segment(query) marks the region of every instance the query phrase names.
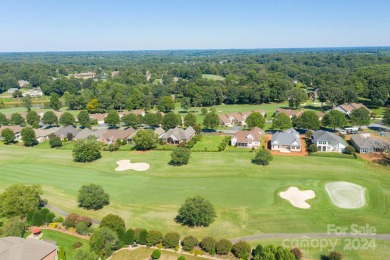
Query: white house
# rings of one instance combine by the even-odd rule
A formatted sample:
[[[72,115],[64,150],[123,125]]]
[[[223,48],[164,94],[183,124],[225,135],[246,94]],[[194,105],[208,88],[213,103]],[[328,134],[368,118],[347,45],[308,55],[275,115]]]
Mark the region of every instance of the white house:
[[[238,131],[233,137],[230,142],[231,146],[236,146],[242,148],[259,148],[261,144],[261,140],[262,136],[265,133],[259,128],[255,127],[254,129],[243,131]]]
[[[293,128],[286,130],[283,132],[277,132],[272,135],[271,144],[271,150],[274,150],[284,152],[289,152],[293,151],[295,152],[299,152],[302,150],[301,141],[300,143],[299,133]]]
[[[336,152],[340,153],[344,152],[345,148],[346,148],[347,144],[341,137],[333,133],[321,130],[320,130],[313,132],[312,140],[313,144],[315,144],[318,152]]]

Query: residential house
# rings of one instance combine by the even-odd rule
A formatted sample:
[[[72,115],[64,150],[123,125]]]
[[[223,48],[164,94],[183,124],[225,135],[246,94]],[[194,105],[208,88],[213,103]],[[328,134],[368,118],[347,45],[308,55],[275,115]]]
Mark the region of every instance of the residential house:
[[[3,130],[7,128],[13,131],[15,135],[15,141],[17,141],[21,139],[21,132],[24,127],[22,127],[18,125],[13,125],[11,126],[1,126],[0,129],[0,135]]]
[[[362,107],[366,109],[371,115],[371,110],[367,108],[367,107],[360,103],[347,103],[340,105],[335,108],[335,110],[337,110],[349,116],[351,112],[355,109],[361,108]]]
[[[154,133],[158,136],[159,139],[165,134],[165,130],[163,128],[159,127],[154,129]]]
[[[255,112],[256,112],[260,113],[264,118],[266,115],[266,114],[264,110],[254,110],[252,111],[240,112],[241,116],[242,115],[245,120],[246,120],[247,117],[251,114]]]
[[[40,240],[32,238],[26,239],[19,237],[14,237],[10,236],[6,237],[0,238],[0,259],[5,260],[56,260],[57,258],[58,250],[56,245]]]
[[[291,117],[297,116],[295,117],[299,117],[303,114],[303,110],[293,110],[289,109],[277,108],[275,112],[275,114],[282,113],[286,114],[291,120],[293,118]]]
[[[53,127],[51,128],[42,128],[34,129],[37,141],[40,142],[42,142],[48,140],[53,136],[55,136],[55,132],[56,132],[60,129],[57,127]]]
[[[119,71],[112,71],[111,74],[112,77],[118,76],[119,75]]]
[[[322,120],[325,115],[326,114],[320,111],[316,111],[316,115],[317,115],[320,121],[322,121]]]
[[[21,95],[24,97],[28,95],[31,97],[36,97],[34,98],[42,97],[43,95],[43,93],[41,89],[39,88],[34,88],[36,89],[31,89],[26,92],[25,92]]]
[[[24,80],[20,80],[19,79],[18,84],[20,88],[24,88],[24,87],[28,86],[29,82],[29,81]]]
[[[118,140],[123,141],[127,141],[127,142],[131,141],[133,136],[136,134],[136,130],[130,127],[131,128],[123,129],[109,129],[103,134],[98,138],[99,141],[104,143],[107,144],[115,143]]]
[[[381,152],[390,150],[390,143],[385,141],[382,139],[378,137],[373,136],[372,137],[370,133],[364,133],[360,134],[356,134],[351,136],[350,140],[351,144],[355,147],[356,151],[363,154],[378,152]]]
[[[145,114],[145,110],[141,109],[137,109],[139,110],[131,110],[130,113],[132,113],[136,115],[138,115],[145,116],[146,112]]]
[[[259,148],[261,144],[261,139],[264,134],[264,131],[257,127],[252,128],[254,129],[242,131],[238,131],[233,137],[230,142],[232,146],[242,147],[247,148]]]
[[[85,128],[83,129],[74,136],[74,140],[83,140],[92,135],[93,135],[94,131],[92,131],[92,130],[88,128]]]
[[[271,144],[271,150],[275,150],[285,152],[290,152],[292,151],[299,152],[302,150],[301,141],[300,143],[299,133],[293,128],[281,132],[277,132],[272,135]]]
[[[60,137],[62,141],[64,138],[68,138],[69,135],[72,135],[72,138],[76,136],[80,131],[80,130],[72,126],[64,126],[66,127],[61,127],[53,134],[56,136]]]
[[[347,143],[339,136],[333,133],[321,130],[317,130],[319,131],[314,131],[312,137],[312,143],[316,145],[318,153],[319,152],[334,152],[343,153],[347,145]]]
[[[174,144],[178,144],[182,142],[186,142],[190,140],[195,134],[196,133],[194,129],[191,126],[186,129],[185,130],[181,128],[177,127],[172,129],[169,129],[166,133],[161,136],[161,140],[166,143]]]
[[[233,122],[240,125],[245,125],[245,119],[241,113],[229,113],[225,115]]]
[[[106,116],[107,118],[107,113],[98,113],[96,114],[91,114],[89,115],[90,119],[96,120],[99,125],[105,124],[104,119]]]
[[[82,79],[86,79],[95,78],[96,77],[96,73],[92,72],[87,72],[85,73],[80,73],[74,74],[72,75],[76,78]]]
[[[230,119],[227,115],[223,114],[220,114],[219,117],[220,124],[224,126],[232,126],[233,122],[231,118]]]
[[[8,94],[12,94],[20,89],[18,89],[18,88],[9,88],[7,91]]]

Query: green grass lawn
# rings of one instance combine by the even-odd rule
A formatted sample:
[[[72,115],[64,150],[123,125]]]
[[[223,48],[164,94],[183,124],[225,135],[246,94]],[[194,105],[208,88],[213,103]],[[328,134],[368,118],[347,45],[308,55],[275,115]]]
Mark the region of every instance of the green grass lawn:
[[[142,153],[136,152],[103,152],[103,157],[96,162],[83,164],[72,162],[71,151],[60,149],[51,150],[10,146],[0,146],[0,189],[14,183],[37,184],[43,185],[45,198],[52,204],[68,212],[74,212],[99,219],[110,213],[119,214],[124,218],[128,227],[141,227],[163,231],[176,231],[183,235],[192,234],[200,238],[207,235],[232,238],[260,233],[285,233],[326,232],[327,224],[346,225],[353,223],[361,225],[369,224],[377,228],[377,233],[390,233],[388,203],[390,196],[390,186],[389,169],[360,160],[349,160],[337,158],[276,156],[269,167],[262,167],[249,163],[255,154],[243,149],[229,148],[219,153],[192,153],[190,162],[187,166],[176,167],[168,165],[170,158],[170,152],[156,151]],[[215,223],[206,228],[196,228],[192,229],[178,225],[174,220],[178,209],[187,197],[200,195],[210,200],[216,207],[218,216]],[[324,189],[324,185],[331,181],[349,181],[367,188],[368,205],[360,209],[350,210],[337,208],[333,206]],[[110,193],[111,204],[100,211],[88,211],[77,207],[76,197],[80,186],[89,183],[95,183],[103,186],[106,192]],[[295,208],[278,196],[278,192],[285,190],[291,185],[306,189],[313,189],[316,193],[316,197],[310,201],[312,208],[307,210]],[[115,172],[116,161],[129,158],[133,162],[146,162],[151,164],[150,170],[143,172]]]
[[[191,150],[196,151],[205,151],[203,150],[207,149],[207,151],[215,152],[219,151],[218,146],[219,148],[220,143],[224,140],[225,136],[219,136],[207,135],[203,134],[202,139],[203,140],[198,141],[191,149]]]
[[[112,256],[111,260],[149,260],[152,253],[154,249],[149,248],[145,247],[141,247],[131,251],[129,250],[123,250],[119,251]],[[177,259],[180,255],[180,253],[171,252],[167,251],[161,250],[161,255],[160,260],[177,260]],[[207,258],[184,255],[187,260],[198,260],[205,259]]]
[[[73,254],[75,253],[75,249],[73,249],[73,244],[77,242],[78,241],[79,241],[84,245],[80,248],[89,251],[89,241],[84,239],[79,238],[74,236],[62,233],[57,231],[51,230],[42,230],[42,235],[43,233],[42,239],[45,239],[55,241],[58,247],[63,247],[65,251],[67,258],[68,259],[72,259]]]
[[[226,79],[222,76],[211,74],[202,74],[202,78],[214,80],[224,81]]]

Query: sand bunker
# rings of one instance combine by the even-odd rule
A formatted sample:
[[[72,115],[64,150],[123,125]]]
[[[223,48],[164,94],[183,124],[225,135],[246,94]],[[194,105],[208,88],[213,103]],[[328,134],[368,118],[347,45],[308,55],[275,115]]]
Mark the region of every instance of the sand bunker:
[[[147,163],[131,163],[131,161],[129,160],[122,160],[115,162],[119,165],[118,166],[115,170],[116,171],[123,171],[130,170],[141,171],[145,171],[149,169],[150,167],[151,166]]]
[[[365,197],[365,193],[366,189],[364,187],[357,185],[353,183],[345,182],[330,182],[325,185],[325,189],[327,192],[333,204],[340,208],[351,209],[359,208],[363,207],[366,203]]]
[[[309,190],[301,191],[296,187],[290,187],[287,191],[283,192],[280,192],[279,195],[284,199],[288,200],[294,207],[301,208],[305,209],[310,208],[310,204],[307,203],[306,200],[311,199],[315,197],[315,193],[313,190]]]

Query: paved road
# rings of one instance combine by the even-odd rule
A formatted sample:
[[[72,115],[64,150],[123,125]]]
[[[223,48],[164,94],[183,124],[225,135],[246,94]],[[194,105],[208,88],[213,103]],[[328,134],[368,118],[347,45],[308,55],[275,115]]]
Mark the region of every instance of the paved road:
[[[263,239],[273,239],[277,238],[282,239],[289,239],[293,238],[297,239],[302,238],[308,239],[319,238],[335,238],[342,237],[347,238],[345,237],[352,238],[366,238],[383,240],[390,241],[390,234],[375,234],[371,235],[359,234],[361,235],[348,233],[340,235],[331,234],[323,233],[277,233],[273,234],[260,234],[249,236],[239,238],[231,239],[232,242],[235,243],[239,241],[247,241]]]
[[[46,204],[46,207],[52,211],[58,214],[66,217],[69,213],[55,206],[48,204]],[[101,221],[100,220],[92,219],[92,223],[97,224],[99,225]]]

